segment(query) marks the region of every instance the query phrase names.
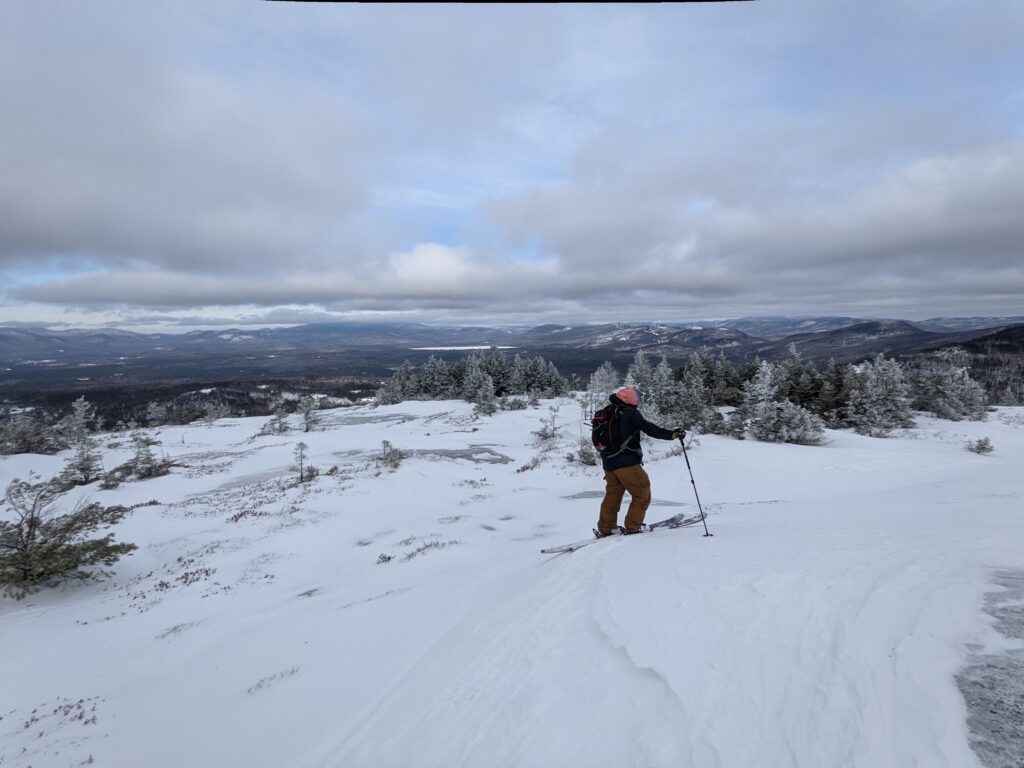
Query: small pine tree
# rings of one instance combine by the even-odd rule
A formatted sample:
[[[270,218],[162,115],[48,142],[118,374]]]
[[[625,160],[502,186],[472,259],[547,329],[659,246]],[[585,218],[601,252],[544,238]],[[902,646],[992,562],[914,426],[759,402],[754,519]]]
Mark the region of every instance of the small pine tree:
[[[305,461],[306,461],[308,445],[300,441],[294,446],[294,454],[298,467],[300,483],[305,481]]]
[[[113,542],[113,532],[99,538],[88,538],[96,531],[116,525],[130,510],[120,506],[104,507],[100,504],[81,501],[67,514],[58,514],[55,506],[62,490],[53,483],[33,483],[34,475],[29,481],[15,480],[8,485],[4,500],[14,519],[0,521],[0,583],[5,593],[18,599],[43,587],[74,579],[86,580],[105,575],[97,566],[111,566],[122,556],[136,549],[134,544]]]
[[[746,416],[741,408],[737,408],[728,414],[725,418],[725,434],[740,440],[745,439],[747,426]]]
[[[549,450],[553,447],[558,435],[560,427],[557,422],[557,418],[559,411],[558,407],[553,406],[549,408],[549,416],[541,421],[541,428],[533,433],[539,440],[542,446],[545,450]]]
[[[304,432],[309,432],[314,430],[319,422],[319,416],[317,412],[317,402],[312,396],[304,396],[299,400],[298,409],[302,417]]]
[[[974,441],[969,441],[966,446],[966,449],[971,452],[981,455],[992,453],[994,451],[994,447],[987,436]]]
[[[750,428],[755,437],[762,440],[807,445],[818,445],[824,440],[824,424],[818,416],[787,400],[774,403],[771,407],[773,412],[770,420],[765,420],[756,425],[752,422]],[[770,422],[770,427],[765,428]]]
[[[394,405],[402,402],[404,398],[401,383],[397,376],[394,375],[388,379],[376,390],[375,397],[375,401],[377,405]]]
[[[168,462],[159,462],[151,449],[150,441],[143,435],[137,432],[132,437],[132,441],[135,452],[132,462],[134,474],[140,479],[147,479],[168,474]]]
[[[65,421],[65,427],[68,432],[73,453],[60,475],[60,482],[64,488],[89,484],[99,479],[102,475],[102,465],[97,443],[91,433],[96,423],[96,407],[87,402],[83,396],[74,401],[71,414]]]
[[[392,471],[397,470],[405,456],[403,452],[393,446],[390,442],[386,440],[382,442],[382,455],[381,462]]]
[[[73,402],[71,413],[63,420],[61,427],[67,432],[72,443],[78,443],[87,437],[95,430],[97,423],[97,414],[95,406],[87,401],[83,395]]]
[[[491,376],[487,373],[479,356],[471,356],[467,361],[462,388],[462,398],[476,405],[478,412],[488,414],[493,413],[496,409],[494,386]]]
[[[274,414],[260,429],[258,433],[259,436],[284,434],[288,432],[287,412],[281,407],[276,410]]]

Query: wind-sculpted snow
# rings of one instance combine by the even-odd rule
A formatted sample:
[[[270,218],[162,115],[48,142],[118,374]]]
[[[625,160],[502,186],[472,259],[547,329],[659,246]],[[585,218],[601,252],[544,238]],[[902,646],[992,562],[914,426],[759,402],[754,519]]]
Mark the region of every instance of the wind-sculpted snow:
[[[117,563],[109,579],[0,602],[0,766],[278,766],[290,768],[662,768],[895,768],[1004,766],[1024,764],[1017,717],[1022,693],[1019,575],[1024,546],[1019,470],[1024,449],[1024,409],[1000,409],[983,424],[918,418],[919,426],[885,440],[832,431],[823,447],[803,447],[703,435],[689,455],[713,537],[696,527],[603,541],[568,555],[547,557],[540,548],[585,538],[594,523],[604,481],[599,470],[566,460],[579,446],[578,405],[567,400],[477,419],[465,402],[421,402],[323,411],[320,429],[259,436],[266,419],[236,419],[150,431],[158,450],[179,463],[168,476],[87,492],[103,503],[136,507],[116,533],[140,549]],[[649,441],[646,452],[656,505],[696,512],[689,474],[672,443]],[[0,458],[0,480],[58,473],[65,455]],[[300,440],[320,475],[300,484],[293,451]],[[130,453],[129,440],[105,439],[104,466],[118,466]],[[557,405],[558,438],[539,444],[534,433]],[[990,436],[996,452],[980,457],[963,449],[964,440]]]

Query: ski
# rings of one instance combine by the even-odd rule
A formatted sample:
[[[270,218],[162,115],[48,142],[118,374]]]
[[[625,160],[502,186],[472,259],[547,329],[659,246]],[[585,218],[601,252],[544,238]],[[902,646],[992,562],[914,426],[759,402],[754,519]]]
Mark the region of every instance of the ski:
[[[640,533],[646,533],[661,529],[671,529],[691,526],[700,523],[702,519],[701,515],[688,515],[681,513],[669,518],[646,525]],[[625,535],[620,527],[614,533],[607,537],[598,538],[595,536],[588,539],[540,550],[544,554],[558,554],[567,553],[597,543],[606,539]]]

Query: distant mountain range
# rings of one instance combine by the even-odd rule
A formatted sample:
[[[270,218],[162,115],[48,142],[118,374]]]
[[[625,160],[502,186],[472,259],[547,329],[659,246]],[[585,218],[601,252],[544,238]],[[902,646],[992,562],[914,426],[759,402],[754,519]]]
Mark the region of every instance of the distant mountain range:
[[[833,357],[839,362],[851,362],[878,354],[906,355],[969,342],[982,349],[986,338],[1012,327],[1024,326],[1024,318],[938,318],[917,322],[822,316],[818,317],[762,317],[674,324],[621,323],[590,325],[544,325],[528,328],[429,326],[424,324],[350,323],[314,324],[281,329],[199,331],[182,334],[144,334],[118,330],[80,330],[58,331],[20,326],[0,326],[0,387],[89,387],[159,381],[209,381],[338,374],[380,377],[407,358],[419,363],[432,353],[450,360],[463,356],[466,348],[499,346],[550,359],[566,372],[589,373],[605,359],[623,365],[640,349],[677,363],[702,346],[737,362],[784,357],[793,345],[804,359],[822,363]]]

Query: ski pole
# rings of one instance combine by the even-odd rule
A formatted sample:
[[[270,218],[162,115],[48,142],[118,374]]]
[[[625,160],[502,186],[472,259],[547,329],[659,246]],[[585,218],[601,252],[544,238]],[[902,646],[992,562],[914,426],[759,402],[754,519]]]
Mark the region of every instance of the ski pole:
[[[714,535],[709,533],[706,523],[706,517],[703,512],[692,471],[685,445],[684,438],[680,437],[679,440],[682,447],[688,470],[698,505],[698,507],[705,530],[705,537],[711,537]]]

